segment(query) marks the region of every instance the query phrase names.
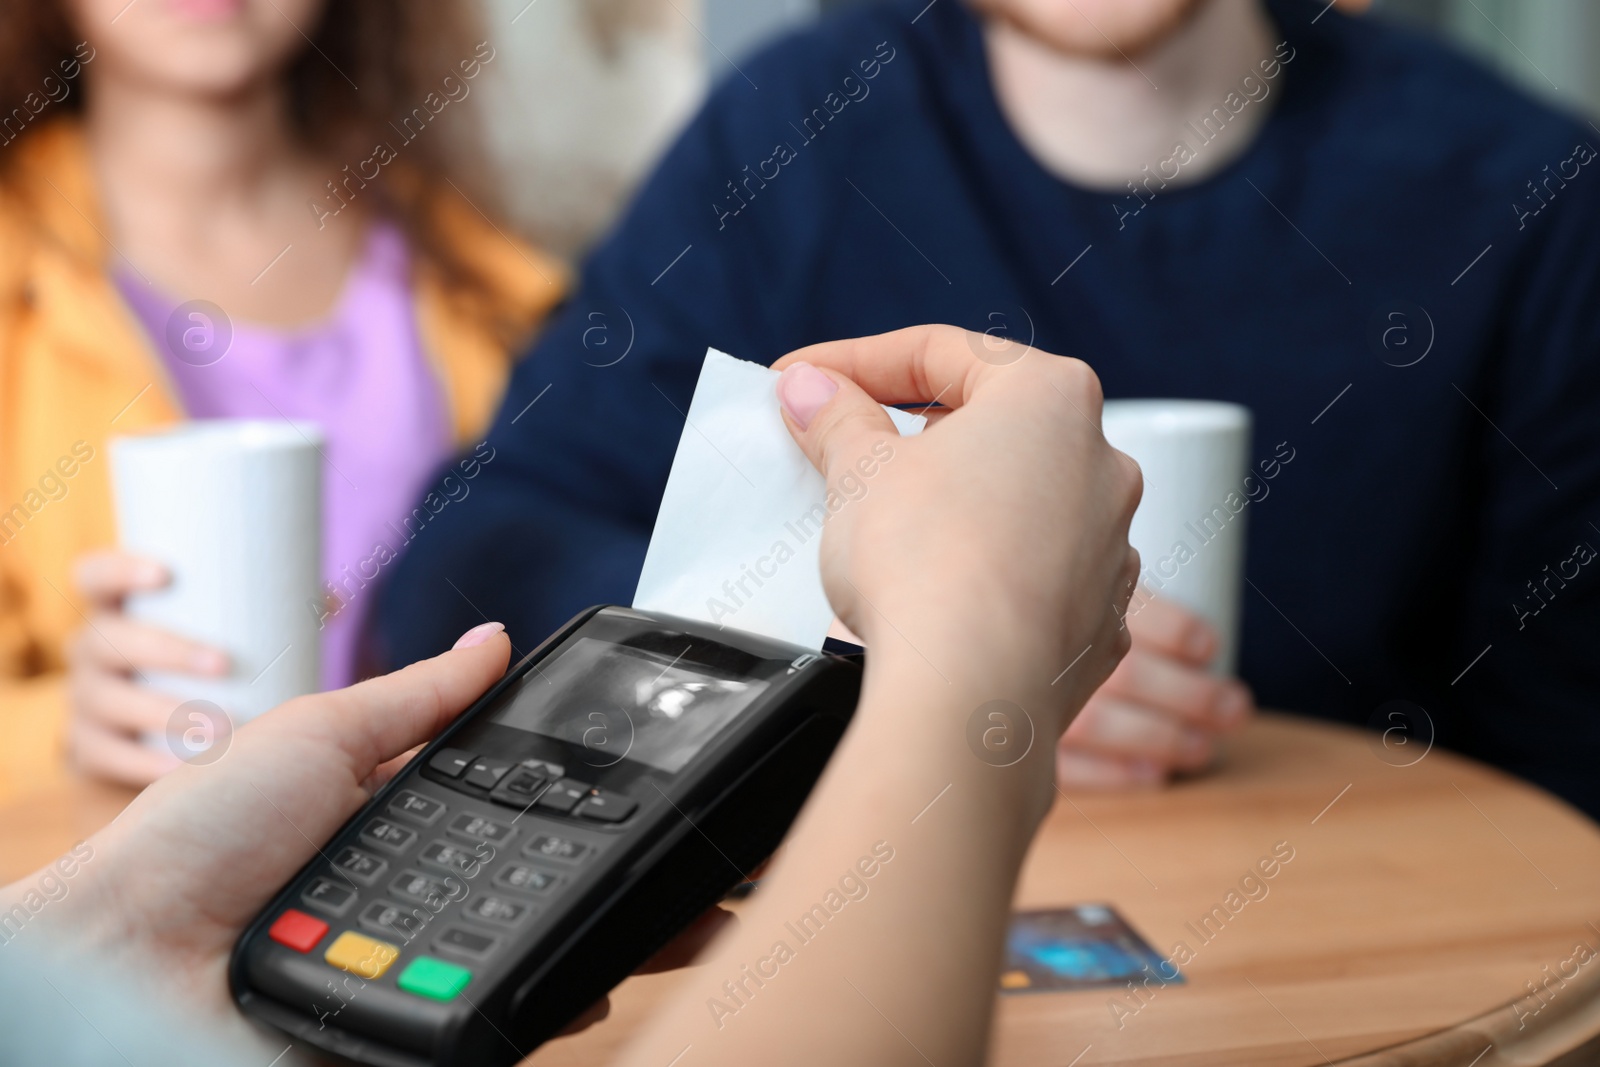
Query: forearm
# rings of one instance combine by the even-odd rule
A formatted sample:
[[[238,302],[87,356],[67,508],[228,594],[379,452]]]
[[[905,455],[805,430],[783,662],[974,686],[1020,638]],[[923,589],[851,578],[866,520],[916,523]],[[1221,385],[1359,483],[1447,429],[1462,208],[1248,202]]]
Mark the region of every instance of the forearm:
[[[107,968],[99,958],[78,955],[73,946],[26,937],[17,944],[0,949],[0,1032],[5,1035],[5,1063],[10,1067],[56,1067],[63,1064],[158,1063],[166,1067],[263,1067],[281,1054],[274,1067],[300,1067],[303,1062],[285,1048],[289,1041],[246,1043],[213,1033],[184,1006],[157,1002],[142,984],[147,972]]]
[[[691,972],[682,993],[624,1058],[624,1063],[660,1066],[692,1044],[694,1063],[790,1062],[891,1065],[976,1063],[982,1059],[1014,880],[1050,793],[1050,743],[1042,738],[1019,764],[1001,768],[982,761],[967,745],[967,719],[994,694],[957,690],[919,664],[901,669],[882,661],[870,675],[856,721],[786,842],[781,859],[734,930]]]
[[[130,830],[146,820],[137,797],[125,815],[32,873],[0,889],[0,975],[8,965],[29,969],[46,960],[58,972],[45,1000],[98,1002],[107,1014],[98,1021],[126,1030],[129,1051],[140,1048],[147,1031],[137,1020],[167,1019],[180,1008],[184,1015],[183,1039],[165,1050],[170,1062],[262,1064],[278,1058],[279,1067],[294,1067],[312,1062],[297,1054],[285,1055],[287,1040],[245,1018],[233,1005],[226,978],[227,955],[192,943],[185,932],[193,923],[193,912],[166,913],[160,905],[174,894],[157,890],[154,904],[139,902],[139,891],[161,878],[159,862],[150,867],[149,842],[130,841]],[[154,1050],[135,1061],[153,1058]]]

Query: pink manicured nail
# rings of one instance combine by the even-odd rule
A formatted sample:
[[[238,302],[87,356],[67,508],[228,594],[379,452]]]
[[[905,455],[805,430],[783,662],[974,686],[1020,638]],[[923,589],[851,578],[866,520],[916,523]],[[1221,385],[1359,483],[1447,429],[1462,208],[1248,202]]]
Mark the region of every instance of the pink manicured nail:
[[[1189,653],[1195,658],[1209,661],[1217,652],[1218,639],[1213,629],[1207,625],[1200,625],[1192,628],[1188,635],[1187,644]]]
[[[208,649],[201,649],[193,653],[191,657],[191,667],[197,673],[205,675],[220,675],[226,673],[228,666],[227,657],[219,651]]]
[[[813,366],[804,362],[796,362],[783,371],[777,384],[777,395],[784,409],[802,430],[806,429],[817,413],[837,392],[838,384]]]
[[[456,650],[473,647],[482,644],[495,634],[504,631],[504,625],[499,622],[488,622],[479,625],[468,631],[460,637],[452,648]]]
[[[1152,761],[1144,759],[1135,759],[1129,763],[1128,769],[1133,780],[1140,784],[1149,784],[1163,782],[1166,775],[1163,767]]]
[[[1249,698],[1245,691],[1236,686],[1231,686],[1224,690],[1216,705],[1215,717],[1223,727],[1230,728],[1242,721],[1249,709]]]

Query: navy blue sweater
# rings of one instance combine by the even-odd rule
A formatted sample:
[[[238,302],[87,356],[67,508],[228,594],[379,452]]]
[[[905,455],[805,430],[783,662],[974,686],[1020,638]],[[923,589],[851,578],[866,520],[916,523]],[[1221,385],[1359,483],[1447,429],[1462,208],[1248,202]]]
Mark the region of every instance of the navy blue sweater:
[[[1368,724],[1393,699],[1421,705],[1444,743],[1538,781],[1592,813],[1600,812],[1600,563],[1600,263],[1600,131],[1534,103],[1442,46],[1368,19],[1350,19],[1309,0],[1276,0],[1269,6],[1283,43],[1195,128],[1188,148],[1161,155],[1124,194],[1090,191],[1053,178],[1022,148],[996,106],[977,22],[957,0],[899,0],[846,13],[781,43],[724,80],[585,268],[581,289],[519,366],[477,475],[416,536],[383,596],[381,643],[393,663],[435,653],[484,616],[504,620],[523,650],[591,602],[629,602],[706,346],[767,362],[800,345],[934,321],[998,331],[1092,363],[1110,396],[1216,397],[1249,405],[1256,417],[1255,457],[1274,473],[1252,493],[1240,671],[1265,705]],[[1162,188],[1244,107],[1272,108],[1260,135],[1243,156],[1194,186]]]

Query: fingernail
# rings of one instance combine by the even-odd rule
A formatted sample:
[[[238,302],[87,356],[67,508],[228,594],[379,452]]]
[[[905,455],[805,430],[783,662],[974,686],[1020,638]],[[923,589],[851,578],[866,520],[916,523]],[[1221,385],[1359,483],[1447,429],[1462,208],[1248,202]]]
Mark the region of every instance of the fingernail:
[[[1209,737],[1197,730],[1185,730],[1180,743],[1180,752],[1183,759],[1187,762],[1200,759],[1206,755],[1209,749]]]
[[[209,675],[221,675],[227,670],[228,664],[226,656],[217,651],[209,649],[202,649],[193,653],[191,657],[191,669],[197,673]]]
[[[453,650],[468,648],[482,644],[495,634],[504,631],[504,625],[499,622],[486,622],[471,629],[461,636],[453,646]]]
[[[819,410],[831,399],[838,389],[838,384],[813,366],[804,362],[796,362],[783,371],[777,384],[777,394],[783,408],[802,430],[806,429]]]
[[[1158,783],[1164,780],[1165,774],[1164,768],[1152,761],[1143,759],[1135,759],[1128,764],[1129,771],[1133,779],[1139,783]]]
[[[1228,686],[1215,705],[1215,717],[1224,727],[1232,727],[1242,721],[1248,711],[1249,699],[1242,690],[1234,686]]]
[[[1188,652],[1195,658],[1209,661],[1215,654],[1218,641],[1214,631],[1207,625],[1199,625],[1192,628],[1187,641]]]
[[[167,580],[167,574],[165,568],[153,562],[141,562],[134,569],[134,579],[139,585],[154,586],[162,584]]]

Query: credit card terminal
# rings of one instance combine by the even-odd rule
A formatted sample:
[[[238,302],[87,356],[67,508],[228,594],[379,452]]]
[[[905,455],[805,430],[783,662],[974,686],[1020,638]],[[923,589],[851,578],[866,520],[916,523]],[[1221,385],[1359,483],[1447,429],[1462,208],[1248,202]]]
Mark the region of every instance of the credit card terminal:
[[[240,1009],[329,1055],[379,1067],[513,1064],[572,1021],[735,886],[778,846],[853,715],[862,675],[859,661],[667,616],[615,606],[585,611],[526,657],[372,798],[294,878],[241,936],[230,962],[230,985]]]

